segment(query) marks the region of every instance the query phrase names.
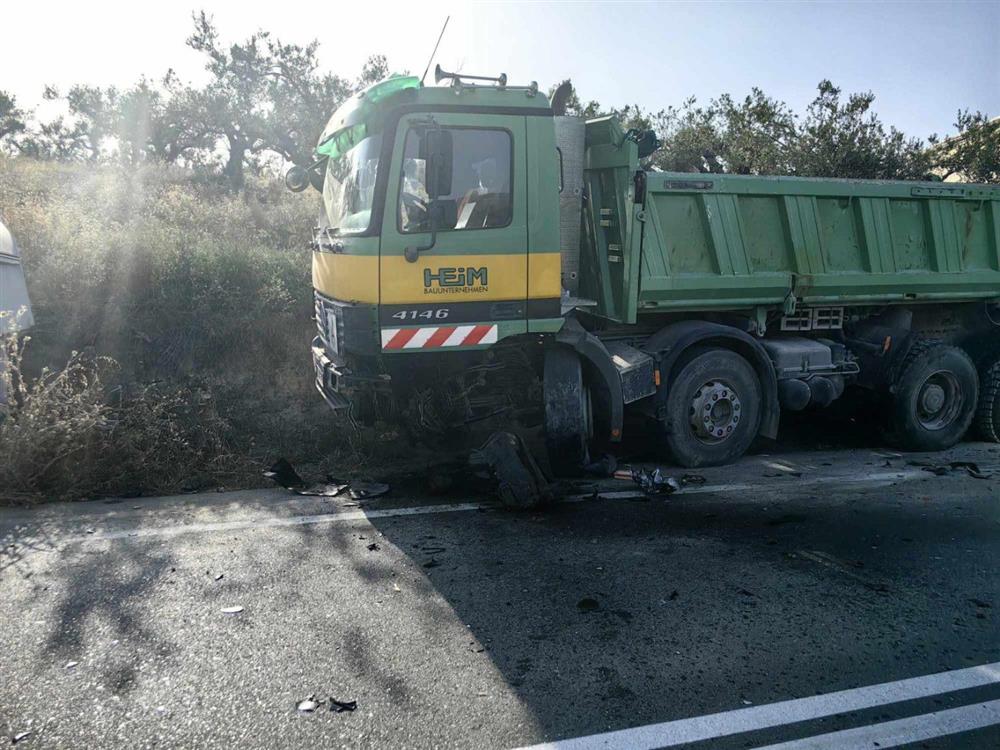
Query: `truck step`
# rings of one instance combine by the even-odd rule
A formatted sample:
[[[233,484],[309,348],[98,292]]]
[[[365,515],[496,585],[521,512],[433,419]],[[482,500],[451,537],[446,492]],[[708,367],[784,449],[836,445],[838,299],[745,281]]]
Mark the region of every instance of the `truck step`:
[[[655,362],[651,356],[623,342],[617,341],[604,342],[606,348],[611,356],[612,362],[617,370],[622,382],[623,399],[625,403],[630,403],[652,395],[656,392],[655,371]]]

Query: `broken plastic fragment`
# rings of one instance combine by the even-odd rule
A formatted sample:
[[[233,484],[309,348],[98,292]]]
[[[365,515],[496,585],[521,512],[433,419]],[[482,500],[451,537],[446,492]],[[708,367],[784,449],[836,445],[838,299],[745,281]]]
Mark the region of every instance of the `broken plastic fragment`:
[[[330,710],[337,713],[354,711],[357,707],[357,703],[353,700],[349,701],[339,701],[332,697],[329,699],[330,703]]]
[[[242,612],[245,607],[237,605],[222,608],[222,613],[227,614],[234,614]]]
[[[221,580],[224,578],[224,574],[221,573],[216,575],[214,580],[217,581]]]
[[[315,693],[306,699],[299,702],[296,707],[299,712],[305,713],[309,713],[314,711],[318,708],[319,704],[315,699]]]
[[[390,488],[388,484],[374,482],[372,483],[360,482],[351,483],[349,493],[353,499],[363,499],[377,497],[388,493]]]
[[[69,661],[64,665],[64,669],[71,669],[78,665],[78,661]]]
[[[27,731],[16,734],[12,737],[12,744],[16,744],[21,741],[29,737],[32,733],[32,731]]]

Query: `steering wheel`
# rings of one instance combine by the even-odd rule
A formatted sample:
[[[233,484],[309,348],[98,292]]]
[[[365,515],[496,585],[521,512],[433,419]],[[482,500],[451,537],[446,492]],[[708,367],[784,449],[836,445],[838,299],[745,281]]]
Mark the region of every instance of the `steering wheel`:
[[[428,225],[429,214],[427,205],[419,198],[404,191],[401,195],[401,201],[406,212],[406,227],[409,231],[420,230],[424,229]]]

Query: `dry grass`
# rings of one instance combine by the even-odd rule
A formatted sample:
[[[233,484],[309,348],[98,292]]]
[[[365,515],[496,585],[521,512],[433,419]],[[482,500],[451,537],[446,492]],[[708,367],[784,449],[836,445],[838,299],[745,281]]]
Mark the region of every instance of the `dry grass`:
[[[0,430],[0,496],[22,501],[126,493],[166,492],[215,486],[250,486],[260,482],[259,469],[278,455],[315,467],[362,462],[378,442],[360,437],[335,419],[313,390],[308,348],[313,329],[307,239],[316,208],[314,196],[289,194],[279,184],[261,180],[237,196],[187,170],[146,167],[136,170],[0,158],[0,213],[20,243],[36,320],[28,348],[8,342],[18,396]]]

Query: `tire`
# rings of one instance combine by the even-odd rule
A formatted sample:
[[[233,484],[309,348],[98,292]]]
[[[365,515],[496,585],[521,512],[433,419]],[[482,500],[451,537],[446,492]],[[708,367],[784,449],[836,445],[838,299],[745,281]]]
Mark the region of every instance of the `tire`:
[[[574,351],[566,347],[554,347],[545,352],[543,383],[543,393],[545,404],[545,441],[550,467],[556,476],[573,477],[583,473],[583,469],[589,462],[588,446],[593,432],[591,413],[590,394],[584,383],[580,358]]]
[[[730,350],[699,348],[686,357],[658,395],[662,439],[675,461],[682,466],[690,468],[727,464],[737,459],[747,451],[757,435],[761,421],[763,390],[756,372],[744,358]],[[694,419],[697,414],[702,418],[698,423]]]
[[[979,385],[976,369],[971,359],[962,349],[932,340],[923,340],[914,344],[904,360],[896,380],[891,389],[893,396],[890,413],[890,439],[898,446],[908,450],[935,451],[947,449],[958,443],[968,431],[976,411]]]
[[[980,375],[980,390],[976,413],[974,419],[974,425],[977,433],[984,440],[1000,444],[1000,354],[992,359],[987,361]]]

